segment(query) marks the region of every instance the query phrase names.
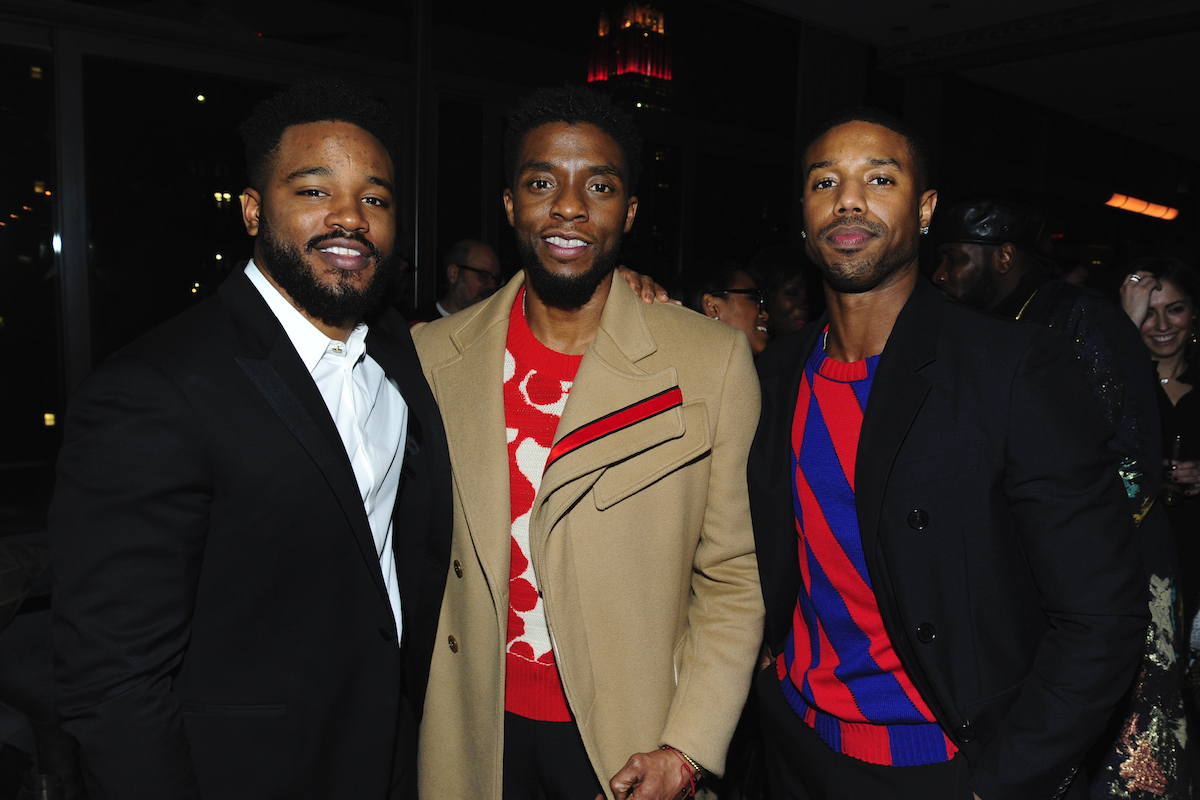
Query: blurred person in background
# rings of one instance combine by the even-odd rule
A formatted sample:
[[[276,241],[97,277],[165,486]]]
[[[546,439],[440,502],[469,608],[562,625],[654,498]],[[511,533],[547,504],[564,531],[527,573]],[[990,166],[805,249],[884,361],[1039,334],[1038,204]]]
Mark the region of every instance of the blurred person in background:
[[[997,315],[1058,330],[1069,336],[1077,358],[1085,365],[1089,390],[1116,431],[1108,447],[1120,461],[1119,473],[1126,493],[1129,511],[1138,528],[1140,552],[1148,573],[1151,619],[1138,678],[1088,759],[1091,797],[1135,797],[1138,786],[1156,785],[1155,797],[1190,798],[1190,773],[1182,757],[1186,740],[1182,694],[1183,672],[1177,657],[1185,650],[1183,630],[1172,610],[1179,579],[1177,559],[1168,521],[1157,505],[1160,452],[1154,384],[1137,331],[1117,308],[1098,292],[1053,277],[1054,264],[1039,253],[1046,220],[1035,208],[1005,200],[980,199],[937,210],[931,228],[940,259],[931,280],[943,294],[965,305]]]
[[[824,308],[823,293],[819,271],[811,265],[799,249],[783,245],[774,245],[766,248],[753,258],[748,266],[752,272],[761,276],[760,288],[764,291],[768,316],[768,328],[771,338],[796,331],[821,314]]]
[[[409,317],[411,323],[430,321],[447,316],[469,307],[490,296],[499,288],[502,277],[499,259],[493,248],[483,242],[467,239],[455,243],[443,258],[443,267],[447,284],[446,292],[438,301],[417,308]]]
[[[1162,498],[1173,528],[1182,571],[1185,630],[1190,630],[1200,605],[1200,536],[1200,462],[1193,457],[1200,451],[1200,394],[1192,391],[1199,377],[1193,367],[1196,345],[1197,294],[1200,290],[1200,277],[1192,267],[1179,259],[1167,256],[1149,256],[1135,261],[1120,290],[1122,307],[1140,329],[1142,338],[1157,368],[1157,393],[1163,438],[1163,451],[1166,456]],[[1193,635],[1193,652],[1198,646]]]
[[[680,298],[686,306],[745,333],[749,341],[752,353],[756,356],[762,352],[769,340],[767,322],[769,318],[764,293],[755,277],[746,268],[735,262],[722,262],[700,269],[694,280],[683,287]]]

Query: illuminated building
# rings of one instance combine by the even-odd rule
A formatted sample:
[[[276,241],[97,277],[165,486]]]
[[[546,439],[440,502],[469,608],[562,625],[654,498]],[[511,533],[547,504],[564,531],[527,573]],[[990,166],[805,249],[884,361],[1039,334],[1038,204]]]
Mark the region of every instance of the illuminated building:
[[[664,14],[648,6],[629,3],[620,14],[601,14],[598,35],[592,46],[589,62],[588,81],[594,83],[604,82],[603,89],[620,102],[639,108],[665,109],[670,93],[672,43],[665,29]]]

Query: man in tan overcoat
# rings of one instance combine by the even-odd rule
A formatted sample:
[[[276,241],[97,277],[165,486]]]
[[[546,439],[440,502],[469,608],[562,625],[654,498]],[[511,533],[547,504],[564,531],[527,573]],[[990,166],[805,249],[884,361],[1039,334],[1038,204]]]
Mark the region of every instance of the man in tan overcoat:
[[[571,88],[538,91],[511,115],[504,153],[509,183],[503,199],[526,268],[496,295],[468,310],[413,330],[422,363],[445,420],[454,477],[455,516],[452,558],[421,730],[419,768],[422,800],[529,798],[668,800],[689,794],[707,773],[722,774],[727,747],[746,697],[762,634],[762,607],[747,499],[746,458],[759,414],[758,386],[745,334],[674,305],[645,305],[614,273],[621,235],[634,223],[638,140],[629,119],[597,94]]]

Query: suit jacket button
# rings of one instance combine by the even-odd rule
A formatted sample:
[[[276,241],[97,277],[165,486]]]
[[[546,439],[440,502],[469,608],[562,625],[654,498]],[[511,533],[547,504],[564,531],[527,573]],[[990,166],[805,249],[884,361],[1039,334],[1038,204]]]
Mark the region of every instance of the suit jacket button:
[[[924,511],[920,509],[914,509],[909,514],[907,518],[908,525],[915,530],[922,530],[928,525],[929,519],[928,514]]]
[[[959,727],[958,736],[959,740],[964,743],[968,743],[975,739],[975,732],[972,726],[969,722],[965,722]]]
[[[379,629],[379,633],[384,641],[395,641],[395,630],[386,626],[381,626]]]
[[[450,649],[453,653],[457,653],[459,649],[459,645],[457,640],[455,636],[451,635],[448,638],[448,645]]]
[[[924,643],[932,642],[936,637],[936,631],[934,626],[929,623],[921,623],[916,630],[918,640]]]
[[[457,577],[461,579],[463,576],[463,572],[461,564],[459,560],[454,560],[453,564],[453,568],[455,573]]]

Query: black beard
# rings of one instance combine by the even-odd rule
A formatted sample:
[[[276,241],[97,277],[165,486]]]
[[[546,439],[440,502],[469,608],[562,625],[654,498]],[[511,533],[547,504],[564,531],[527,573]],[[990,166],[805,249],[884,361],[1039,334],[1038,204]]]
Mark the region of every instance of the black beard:
[[[885,254],[877,260],[866,262],[853,262],[853,255],[847,256],[845,260],[832,263],[825,261],[823,253],[814,245],[806,245],[806,252],[820,270],[826,283],[838,293],[851,294],[866,292],[878,287],[887,278],[915,259],[918,253],[917,241],[913,239],[907,247],[901,247]],[[881,226],[862,217],[848,217],[829,224],[820,230],[815,238],[821,239],[835,228],[849,224],[865,228],[879,236],[885,232]]]
[[[304,252],[310,253],[323,242],[335,238],[351,239],[367,247],[376,266],[368,285],[360,289],[352,284],[350,271],[338,270],[338,284],[330,287],[316,279],[313,266],[306,262],[300,249],[275,236],[264,219],[259,219],[258,250],[263,262],[261,266],[287,294],[297,306],[310,316],[336,328],[360,320],[379,305],[391,290],[398,271],[399,261],[394,253],[385,256],[361,234],[354,232],[341,232],[315,237],[305,244]]]
[[[566,311],[578,310],[591,300],[600,284],[617,266],[620,246],[615,246],[609,250],[596,253],[592,267],[585,273],[578,275],[558,275],[548,270],[541,261],[532,245],[518,236],[517,247],[525,270],[527,283],[540,301],[551,307]]]

